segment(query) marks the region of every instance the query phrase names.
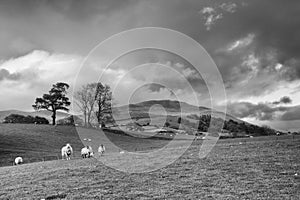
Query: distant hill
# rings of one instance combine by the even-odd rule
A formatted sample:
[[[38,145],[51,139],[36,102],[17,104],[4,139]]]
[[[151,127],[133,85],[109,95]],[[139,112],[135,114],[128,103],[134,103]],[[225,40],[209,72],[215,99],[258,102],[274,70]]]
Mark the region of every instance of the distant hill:
[[[225,114],[217,111],[213,111],[209,108],[205,107],[199,107],[183,102],[167,100],[153,100],[149,101],[146,101],[134,104],[127,105],[114,108],[114,112],[119,119],[126,119],[126,114],[129,109],[132,116],[136,116],[143,115],[149,112],[150,114],[157,115],[161,115],[165,114],[162,109],[149,109],[155,105],[161,105],[167,113],[168,115],[177,116],[181,115],[186,116],[194,114],[199,115],[205,115],[210,114],[213,112],[216,117],[223,117]],[[45,110],[38,111],[28,112],[17,110],[5,110],[0,112],[0,122],[2,122],[7,115],[14,114],[18,114],[26,116],[29,115],[34,117],[37,116],[44,117],[51,122],[52,118],[51,119],[52,112]],[[58,111],[56,116],[58,121],[59,120],[67,117],[71,114]],[[243,121],[233,116],[226,114],[226,119],[227,120],[231,119],[240,123]]]
[[[192,135],[198,132],[207,132],[212,117],[217,120],[213,123],[219,122],[222,123],[221,119],[225,119],[221,136],[228,137],[242,137],[252,135],[256,136],[267,135],[273,135],[277,131],[267,127],[262,127],[248,123],[233,116],[219,111],[204,107],[199,107],[182,102],[167,100],[152,100],[134,104],[130,104],[126,106],[122,106],[118,107],[113,110],[115,120],[122,129],[128,131],[134,131],[142,133],[152,132],[156,132],[163,128],[161,131],[172,131],[178,133],[184,133]]]
[[[131,104],[115,108],[115,113],[118,118],[118,119],[123,120],[121,119],[126,119],[126,113],[130,112],[131,116],[135,116],[142,115],[149,112],[149,114],[158,115],[165,115],[166,112],[169,115],[176,116],[183,115],[181,116],[196,115],[209,115],[213,113],[214,117],[219,117],[221,118],[225,116],[227,120],[231,120],[230,119],[240,123],[245,122],[231,115],[216,111],[206,107],[200,107],[188,104],[188,103],[176,101],[168,100],[152,100],[150,101],[146,101],[134,104]],[[161,105],[164,109],[165,110],[159,109],[150,109],[150,108],[155,105]]]
[[[157,132],[158,129],[163,127],[177,132],[184,131],[189,134],[192,134],[196,131],[206,132],[209,122],[205,116],[212,116],[215,118],[225,118],[224,131],[231,133],[238,133],[241,135],[246,135],[250,134],[257,135],[266,135],[270,132],[274,133],[274,130],[270,130],[265,128],[248,123],[233,116],[228,114],[205,107],[200,107],[183,102],[168,100],[152,100],[113,108],[113,117],[119,126],[123,127],[125,131],[152,132]],[[52,113],[48,111],[42,111],[26,112],[15,110],[9,110],[5,111],[0,111],[0,121],[3,121],[5,117],[11,114],[29,115],[34,117],[37,116],[43,117],[47,119],[51,122],[51,117]],[[66,121],[70,115],[69,113],[57,112],[57,121]],[[80,115],[77,116],[79,122],[75,124],[82,124],[83,117]],[[115,124],[107,124],[108,127],[115,127]]]

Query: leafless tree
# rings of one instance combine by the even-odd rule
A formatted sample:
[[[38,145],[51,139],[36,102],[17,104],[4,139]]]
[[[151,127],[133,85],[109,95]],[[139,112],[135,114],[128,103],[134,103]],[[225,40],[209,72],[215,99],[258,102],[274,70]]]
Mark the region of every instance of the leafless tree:
[[[91,83],[89,84],[83,85],[80,90],[76,92],[74,96],[76,105],[77,105],[83,114],[84,118],[84,122],[85,126],[91,126],[91,123],[93,118],[93,114],[95,107],[96,103],[96,99],[97,83]]]

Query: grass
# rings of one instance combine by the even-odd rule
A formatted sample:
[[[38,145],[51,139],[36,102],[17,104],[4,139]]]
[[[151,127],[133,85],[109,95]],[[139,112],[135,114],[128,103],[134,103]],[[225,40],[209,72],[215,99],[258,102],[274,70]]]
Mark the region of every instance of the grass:
[[[72,145],[75,157],[80,157],[80,150],[86,145],[91,145],[95,151],[101,143],[102,143],[109,148],[110,140],[119,148],[109,149],[107,150],[118,152],[120,148],[129,151],[143,151],[156,148],[160,148],[170,142],[166,140],[147,139],[132,137],[128,135],[120,134],[120,131],[116,133],[110,131],[106,131],[105,134],[94,129],[76,128],[72,126],[59,126],[43,125],[21,124],[0,124],[0,166],[12,165],[14,160],[18,156],[22,156],[25,163],[28,163],[47,160],[59,159],[61,156],[61,147],[68,143]],[[92,139],[91,143],[83,139]]]
[[[281,136],[279,137],[267,137],[240,139],[219,140],[217,144],[205,159],[198,159],[197,154],[202,141],[196,141],[177,161],[166,167],[152,172],[140,174],[127,174],[105,166],[95,159],[77,159],[69,161],[50,161],[0,168],[0,199],[117,199],[279,199],[300,199],[300,177],[294,174],[300,174],[300,136]],[[154,141],[138,140],[144,145],[158,145]],[[109,152],[101,159],[115,155]]]

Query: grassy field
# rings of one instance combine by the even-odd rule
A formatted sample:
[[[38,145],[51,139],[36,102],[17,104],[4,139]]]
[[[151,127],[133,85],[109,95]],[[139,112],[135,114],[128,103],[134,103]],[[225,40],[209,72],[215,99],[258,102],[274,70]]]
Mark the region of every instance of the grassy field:
[[[110,152],[119,152],[119,149],[123,149],[129,151],[143,151],[156,148],[159,148],[165,145],[169,142],[168,140],[146,139],[111,133],[112,132],[105,132],[105,134],[94,129],[76,128],[72,126],[59,126],[43,125],[21,124],[0,124],[0,166],[12,165],[14,159],[18,156],[22,156],[25,163],[28,163],[46,160],[60,159],[61,155],[60,156],[61,147],[67,143],[71,144],[74,150],[74,157],[80,157],[80,149],[86,145],[91,145],[95,151],[102,142],[107,147]],[[111,149],[108,143],[110,140],[119,148]],[[90,138],[91,142],[83,140]]]
[[[292,136],[280,136],[278,137],[267,137],[240,139],[219,140],[215,147],[205,159],[199,159],[197,155],[201,141],[194,142],[187,152],[175,162],[164,168],[149,173],[139,174],[126,174],[105,166],[95,159],[76,159],[69,161],[62,160],[41,162],[0,168],[0,199],[119,199],[279,199],[300,199],[300,140],[299,136],[292,138]],[[154,141],[139,140],[142,145],[163,145]],[[77,144],[73,135],[74,145],[82,145],[77,135]],[[102,159],[115,154],[108,152]],[[18,144],[23,145],[22,140]],[[53,126],[48,128],[52,130]]]

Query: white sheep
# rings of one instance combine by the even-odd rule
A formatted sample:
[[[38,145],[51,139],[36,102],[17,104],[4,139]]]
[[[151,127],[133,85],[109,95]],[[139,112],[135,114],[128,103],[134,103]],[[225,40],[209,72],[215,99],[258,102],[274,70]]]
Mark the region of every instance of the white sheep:
[[[82,158],[88,158],[93,156],[94,155],[93,152],[92,148],[89,146],[85,146],[87,147],[82,148],[81,153]]]
[[[73,150],[70,144],[68,144],[70,143],[66,144],[66,146],[62,147],[61,151],[62,157],[63,160],[65,156],[66,160],[70,160],[70,156],[73,154]]]
[[[105,152],[105,146],[102,144],[101,144],[98,149],[98,152],[101,157]]]
[[[23,162],[23,158],[21,157],[16,157],[14,163],[16,165],[22,164]]]

